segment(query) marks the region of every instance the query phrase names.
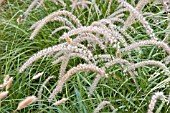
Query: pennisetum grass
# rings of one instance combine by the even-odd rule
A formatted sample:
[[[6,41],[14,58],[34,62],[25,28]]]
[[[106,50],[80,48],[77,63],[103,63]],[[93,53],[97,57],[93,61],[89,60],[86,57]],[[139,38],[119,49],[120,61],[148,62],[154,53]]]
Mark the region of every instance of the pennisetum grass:
[[[6,92],[11,86],[13,81],[13,77],[10,77],[7,83],[6,88]]]
[[[161,100],[165,99],[165,97],[163,93],[164,92],[156,92],[152,97],[151,102],[150,100],[149,107],[147,113],[153,113],[154,108],[156,103],[158,99],[163,99]]]
[[[55,76],[49,76],[42,84],[38,92],[38,99],[41,99],[42,94],[43,90],[43,89],[47,83],[48,83],[50,79],[55,78]],[[39,104],[41,104],[40,100],[38,103]]]
[[[44,72],[40,72],[42,73],[39,73],[33,76],[32,80],[38,79],[40,77],[44,74]]]
[[[1,92],[0,95],[0,100],[1,100],[7,96],[9,92],[10,91],[3,91],[5,92]]]
[[[68,100],[68,98],[62,98],[62,99],[57,101],[52,104],[56,106],[57,106],[61,104],[62,104]]]
[[[29,96],[27,97],[22,101],[19,103],[17,109],[14,111],[12,112],[14,113],[18,110],[20,110],[24,108],[30,104],[31,104],[37,100],[36,96]]]
[[[50,108],[45,107],[47,102],[41,103],[42,102],[37,103],[44,106],[38,106],[38,111],[40,107],[43,112],[52,112],[57,109],[58,112],[75,112],[78,108],[80,112],[89,112],[95,107],[94,102],[107,98],[114,101],[116,106],[120,112],[142,112],[146,109],[147,95],[157,89],[161,90],[162,89],[167,93],[168,88],[169,78],[170,47],[168,42],[169,38],[169,11],[169,1],[167,0],[156,1],[148,0],[131,1],[119,0],[114,1],[110,0],[106,1],[102,0],[68,0],[50,0],[51,2],[43,0],[33,0],[31,4],[27,6],[27,2],[22,0],[13,2],[9,1],[5,3],[0,8],[0,21],[2,21],[0,24],[0,37],[3,37],[0,41],[0,52],[3,51],[3,54],[0,53],[0,60],[4,73],[15,73],[16,82],[8,75],[6,75],[3,82],[0,86],[1,91],[0,96],[0,100],[6,97],[9,89],[16,92],[22,92],[24,95],[32,93],[31,89],[36,89],[31,82],[32,81],[42,76],[43,72],[55,74],[55,76],[49,75],[46,80],[42,82],[40,78],[38,83],[42,83],[38,92],[38,98],[41,99],[44,86],[48,83],[51,84],[50,79],[57,77],[55,87],[51,93],[49,98],[59,98],[62,96],[57,94],[61,92],[64,86],[66,89],[66,94],[61,94],[69,97],[71,94],[71,98],[69,104],[73,102],[72,106],[68,108],[68,105],[58,106],[68,100],[65,98],[55,102]],[[90,84],[89,80],[94,75],[87,74],[90,76],[76,76],[77,82],[73,81],[67,82],[74,74],[83,74],[79,71],[91,71],[95,73],[96,77],[88,90],[84,83]],[[37,100],[36,96],[30,96],[20,102],[15,112],[24,108]],[[149,105],[148,113],[152,113],[157,100],[159,98],[165,97],[162,92],[157,92],[152,98]],[[39,42],[38,38],[33,41],[23,40],[29,32],[27,32],[28,25],[29,25],[36,19],[37,21],[28,29],[33,31],[30,36],[30,39],[34,39],[36,36],[42,38]],[[98,112],[106,105],[108,105],[115,112],[114,108],[109,101],[102,101],[94,111],[94,113]],[[114,74],[114,77],[101,81],[99,92],[94,94],[94,98],[89,97],[95,90],[100,80],[104,77],[107,77]],[[168,78],[161,76],[156,76],[152,78],[152,81],[148,81],[148,76],[142,76],[145,75],[149,75],[153,71],[163,76],[165,71]],[[19,74],[23,74],[20,77],[16,71],[15,71],[20,65],[22,61],[26,59],[33,51],[38,51],[24,63],[19,69]],[[25,81],[31,78],[24,76],[28,74],[33,75],[33,72],[40,69],[44,71],[34,75],[29,83]],[[26,21],[22,21],[22,15],[20,15],[20,11],[25,10],[22,6],[27,8],[23,15]],[[20,86],[23,82],[29,87],[21,90],[23,88],[14,89]],[[135,86],[130,82],[132,78],[138,89],[137,92],[133,90]],[[1,110],[12,109],[7,107],[9,100],[5,100],[6,106]],[[136,68],[147,67],[145,66],[150,65],[146,68],[141,70],[135,71]],[[43,57],[47,57],[44,61],[44,58],[40,63],[38,60]],[[160,70],[150,67],[152,66],[156,66],[160,68]],[[9,99],[14,98],[11,92]],[[162,108],[162,112],[168,112],[169,107],[166,111]],[[40,6],[44,7],[46,11],[44,12]],[[88,99],[83,95],[88,93]],[[20,93],[14,97],[16,98],[20,97]],[[31,68],[31,66],[36,60],[37,62]],[[70,85],[75,90],[69,89]],[[52,65],[48,66],[50,61],[50,64],[52,59]],[[6,85],[6,91],[2,90]],[[123,76],[128,74],[132,77]],[[57,6],[53,8],[54,2]],[[162,49],[164,51],[160,51],[157,47]],[[16,85],[11,85],[14,81]],[[36,10],[32,9],[36,6]],[[30,14],[30,18],[26,19]],[[76,96],[75,100],[71,100]],[[13,13],[18,9],[18,12]],[[140,102],[139,106],[136,105]]]
[[[78,71],[89,70],[94,72],[100,75],[100,76],[107,77],[107,74],[105,74],[105,70],[101,69],[96,66],[92,64],[87,65],[89,64],[79,64],[78,66],[74,67],[68,71],[67,72],[64,76],[63,74],[63,78],[62,76],[58,81],[58,84],[57,85],[50,96],[48,97],[51,99],[55,97],[55,95],[62,91],[62,89],[67,80],[74,74],[78,72]]]
[[[109,101],[103,101],[94,109],[93,113],[99,113],[100,110],[104,108],[104,106],[108,105],[109,106],[111,110],[115,110],[115,109],[111,104]]]

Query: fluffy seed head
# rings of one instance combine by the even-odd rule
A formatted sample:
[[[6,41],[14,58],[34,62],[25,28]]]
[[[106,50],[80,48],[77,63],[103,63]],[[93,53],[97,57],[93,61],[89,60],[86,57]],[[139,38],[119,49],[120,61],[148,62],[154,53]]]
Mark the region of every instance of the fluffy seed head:
[[[0,95],[0,100],[1,100],[7,96],[8,92],[9,91],[4,91],[6,92],[1,92]]]
[[[42,73],[39,73],[34,76],[33,76],[32,80],[34,80],[38,78],[44,74],[44,72],[40,72]]]
[[[12,83],[13,79],[13,77],[10,77],[7,83],[6,90],[7,91],[10,87]]]
[[[62,104],[66,101],[69,99],[68,98],[64,98],[60,100],[55,102],[55,103],[52,104],[56,106]]]
[[[104,108],[105,105],[108,105],[112,110],[116,109],[111,105],[110,101],[103,101],[96,107],[98,108],[94,108],[96,109],[92,112],[95,113],[99,113],[100,110]]]
[[[4,83],[5,83],[9,80],[10,76],[8,75],[6,75],[4,79]]]
[[[147,113],[153,113],[154,108],[156,103],[158,99],[162,99],[161,100],[165,99],[165,97],[163,93],[164,92],[156,92],[152,97],[152,98],[150,102],[149,107]]]
[[[22,109],[28,105],[36,101],[37,97],[36,99],[36,96],[28,96],[27,98],[20,102],[17,108],[17,110],[21,110]]]

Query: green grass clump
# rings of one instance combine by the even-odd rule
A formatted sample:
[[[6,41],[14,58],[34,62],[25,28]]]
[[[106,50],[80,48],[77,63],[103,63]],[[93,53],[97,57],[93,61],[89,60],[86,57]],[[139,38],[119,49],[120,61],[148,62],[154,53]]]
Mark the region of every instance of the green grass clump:
[[[89,71],[77,73],[68,80],[61,93],[56,96],[52,101],[48,101],[49,96],[57,84],[61,62],[55,65],[50,65],[53,59],[49,57],[44,57],[38,60],[26,69],[23,73],[19,73],[19,69],[27,59],[28,59],[34,54],[41,50],[62,43],[58,39],[65,31],[58,32],[51,37],[48,36],[54,29],[64,25],[62,22],[51,22],[44,26],[33,40],[28,40],[32,32],[28,30],[32,24],[45,17],[55,11],[60,10],[66,10],[71,12],[70,1],[69,0],[65,0],[66,6],[65,8],[60,4],[56,6],[53,2],[46,0],[43,7],[32,9],[27,19],[22,21],[19,25],[17,22],[18,16],[23,14],[31,2],[31,0],[21,2],[20,0],[7,0],[0,8],[0,79],[0,83],[3,83],[4,76],[8,74],[14,78],[12,85],[9,90],[9,94],[5,99],[1,100],[0,112],[5,113],[11,113],[16,109],[19,102],[24,98],[31,95],[37,95],[42,84],[48,76],[56,76],[56,79],[51,79],[44,88],[42,95],[42,99],[38,100],[42,103],[41,105],[34,103],[23,109],[16,112],[27,113],[36,113],[40,112],[47,113],[57,113],[55,112],[64,113],[66,112],[71,113],[91,113],[101,101],[108,100],[112,104],[118,113],[130,113],[134,112],[141,113],[147,112],[148,106],[152,96],[157,91],[162,91],[167,98],[170,91],[170,82],[168,81],[165,85],[161,84],[159,85],[162,81],[170,79],[165,73],[155,66],[146,66],[136,69],[137,75],[135,76],[131,76],[123,71],[124,69],[118,64],[111,67],[106,70],[109,75],[109,79],[103,77],[99,82],[92,96],[88,97],[89,89],[96,75]],[[167,29],[168,21],[167,13],[163,11],[163,5],[157,5],[155,6],[151,3],[145,6],[142,11],[145,18],[153,29],[159,41],[164,40],[165,34],[170,31]],[[154,60],[164,62],[164,59],[169,55],[160,48],[156,46],[146,46],[134,50],[127,54],[122,52],[121,56],[122,58],[134,63],[140,62],[146,60]],[[103,15],[101,15],[96,11],[93,5],[89,5],[89,9],[82,9],[81,7],[73,11],[72,12],[80,21],[83,26],[89,26],[92,22],[107,18],[107,13],[106,15],[108,1],[96,0],[96,3]],[[148,35],[140,22],[136,21],[130,26],[134,26],[135,32],[129,29],[125,31],[133,38],[135,42],[138,41],[149,39]],[[94,55],[99,54],[108,54],[116,56],[116,49],[109,45],[105,50],[101,50],[98,46],[90,48]],[[161,111],[161,113],[166,113],[170,112],[170,106],[163,101],[158,101],[155,108]],[[71,58],[67,66],[67,71],[73,67],[85,62],[79,58]],[[57,100],[59,100],[63,98],[67,98],[70,99],[63,104],[58,106],[50,106]],[[115,12],[119,6],[118,2],[113,0],[111,7],[111,13]],[[33,76],[42,71],[46,73],[37,80],[32,80]],[[109,107],[104,107],[101,112],[112,112]],[[129,16],[129,12],[125,12],[124,21]],[[130,0],[127,1],[134,6],[137,4]],[[154,14],[154,16],[148,15],[143,12],[149,12]],[[123,27],[121,23],[115,23],[115,25]],[[105,64],[101,62],[98,67],[102,67]],[[166,41],[167,45],[170,46],[170,41]],[[133,79],[135,79],[137,83],[135,85]],[[87,45],[88,41],[82,44]],[[169,70],[170,65],[166,64]],[[158,21],[156,25],[154,21]]]

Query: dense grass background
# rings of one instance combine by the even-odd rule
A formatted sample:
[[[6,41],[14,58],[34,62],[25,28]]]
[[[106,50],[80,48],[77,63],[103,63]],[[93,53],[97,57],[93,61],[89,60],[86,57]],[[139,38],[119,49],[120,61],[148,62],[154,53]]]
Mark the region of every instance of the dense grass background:
[[[18,103],[24,98],[30,95],[36,95],[43,81],[49,76],[53,75],[58,76],[60,65],[51,66],[52,58],[44,58],[39,60],[32,65],[21,74],[18,73],[19,67],[31,56],[38,51],[59,43],[58,38],[64,31],[56,34],[52,37],[48,37],[51,32],[57,27],[63,25],[60,23],[52,22],[47,24],[39,33],[34,40],[29,40],[29,37],[32,31],[28,31],[29,27],[35,22],[51,13],[60,9],[71,11],[69,0],[67,2],[67,7],[57,6],[53,2],[46,1],[45,4],[46,10],[44,7],[34,8],[28,17],[27,20],[18,25],[17,20],[18,16],[23,14],[31,2],[31,0],[27,0],[23,2],[16,0],[9,0],[1,7],[0,16],[0,80],[2,84],[4,76],[8,74],[14,77],[13,84],[9,91],[9,96],[3,100],[0,109],[0,113],[10,113],[17,108]],[[162,88],[159,88],[152,92],[151,91],[159,82],[168,78],[157,68],[150,66],[138,69],[138,76],[136,76],[137,86],[135,86],[132,77],[124,73],[119,65],[117,65],[106,71],[112,72],[108,80],[102,79],[98,85],[93,95],[89,98],[87,95],[90,86],[95,76],[95,74],[88,72],[79,72],[67,82],[61,94],[57,95],[55,99],[58,100],[65,97],[70,99],[64,104],[57,106],[51,106],[52,102],[51,103],[47,100],[50,93],[55,86],[57,79],[52,79],[45,88],[43,92],[43,99],[37,101],[43,101],[42,106],[35,103],[18,112],[25,113],[38,113],[39,111],[43,111],[43,113],[52,113],[56,112],[63,113],[68,112],[77,113],[91,113],[102,100],[109,100],[116,109],[118,113],[133,113],[131,112],[143,113],[147,111],[149,102],[153,93],[157,91],[163,91],[166,96],[168,96],[170,87],[169,84]],[[79,9],[72,12],[78,17],[83,25],[90,25],[94,21],[99,20],[106,17],[107,1],[102,4],[102,0],[97,0],[97,3],[103,14],[99,15],[91,6],[90,10],[85,10]],[[141,52],[133,51],[131,58],[124,57],[130,61],[137,62],[147,59],[161,60],[167,56],[161,49],[151,46],[143,47]],[[153,21],[151,16],[147,18],[157,36],[161,40],[163,40],[165,32],[167,32],[166,25],[167,27],[167,19],[166,14],[159,14],[159,22],[156,26]],[[139,23],[133,24],[136,30],[136,33],[129,31],[129,34],[134,37],[135,40],[149,39],[145,32]],[[150,4],[144,8],[144,12],[150,11],[156,13],[161,12],[163,6],[154,6]],[[162,113],[166,113],[170,112],[170,107],[163,102],[161,107],[161,101],[158,101],[156,108],[160,107]],[[69,61],[68,69],[82,62],[80,59],[76,58]],[[42,71],[46,72],[39,80],[30,80],[34,75]],[[111,13],[115,11],[117,6],[117,2],[113,2],[111,9]],[[107,52],[115,55],[114,51],[111,47],[107,47]],[[154,73],[160,73],[160,75],[150,80],[150,76]],[[106,107],[101,111],[106,112],[111,112],[109,108]],[[100,50],[93,50],[97,53],[100,53]],[[129,3],[135,5],[131,0]]]

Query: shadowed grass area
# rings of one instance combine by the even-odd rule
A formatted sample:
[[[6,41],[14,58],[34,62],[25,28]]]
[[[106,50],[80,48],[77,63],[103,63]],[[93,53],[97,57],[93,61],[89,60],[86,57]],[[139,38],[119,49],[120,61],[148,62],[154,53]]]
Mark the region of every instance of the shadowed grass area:
[[[60,4],[56,6],[53,2],[45,1],[44,6],[46,7],[34,8],[26,20],[23,20],[21,24],[16,23],[18,16],[23,14],[31,2],[31,0],[27,0],[22,2],[19,0],[9,0],[1,6],[2,10],[0,13],[0,77],[0,83],[3,83],[4,76],[8,74],[14,78],[12,86],[9,90],[9,94],[1,103],[0,112],[5,113],[10,113],[17,108],[18,103],[24,98],[31,95],[37,95],[41,85],[48,76],[54,76],[58,77],[61,63],[52,66],[51,64],[52,58],[48,57],[44,57],[34,63],[26,69],[23,73],[19,74],[18,70],[23,63],[35,53],[43,49],[61,43],[58,39],[65,31],[61,31],[55,34],[51,37],[48,35],[56,28],[64,24],[57,22],[50,22],[42,28],[34,40],[28,40],[32,31],[28,31],[29,27],[34,23],[55,11],[64,9],[66,10],[71,11],[69,0],[65,0],[68,5],[64,8]],[[147,112],[149,102],[154,92],[159,91],[163,91],[166,96],[168,96],[170,89],[169,83],[151,92],[152,89],[159,83],[168,77],[159,69],[153,66],[148,66],[137,69],[138,75],[133,77],[128,74],[123,72],[120,65],[115,65],[105,71],[109,72],[109,79],[102,78],[92,96],[88,97],[89,89],[96,75],[90,72],[79,72],[73,76],[66,83],[61,94],[57,95],[52,102],[48,102],[48,97],[57,84],[57,79],[51,79],[49,83],[44,88],[42,99],[37,100],[43,102],[42,106],[35,103],[31,104],[17,113],[37,113],[41,111],[44,113],[85,113],[91,113],[102,100],[109,100],[116,109],[118,113],[133,113],[131,112],[143,113]],[[162,61],[167,55],[163,50],[155,46],[141,47],[141,51],[131,51],[131,57],[122,54],[122,57],[128,60],[136,63],[144,60],[145,59]],[[106,13],[108,1],[102,2],[102,0],[96,0],[97,3],[102,13],[100,16],[96,10],[95,12],[92,5],[89,10],[80,8],[72,12],[81,21],[82,25],[87,26],[93,22],[107,17]],[[147,21],[149,22],[157,37],[162,41],[167,30],[166,28],[167,24],[167,19],[166,14],[159,14],[159,22],[157,26],[152,22],[152,17],[146,16]],[[135,41],[149,39],[145,31],[140,23],[137,22],[132,25],[135,29],[136,33],[128,30],[129,35],[133,37]],[[161,12],[163,6],[154,6],[150,4],[144,8],[144,12],[152,12],[154,13]],[[68,70],[80,63],[84,63],[85,62],[78,58],[72,58],[69,62],[67,69]],[[161,101],[158,101],[156,108],[160,108],[162,113],[166,113],[170,112],[170,107],[164,102],[161,108]],[[70,99],[63,104],[58,106],[50,106],[57,100],[59,100],[64,97]],[[34,80],[31,79],[33,76],[42,71],[46,72],[40,79]],[[115,50],[110,45],[107,49],[107,53],[115,56]],[[111,12],[114,12],[118,6],[117,2],[113,1],[111,8]],[[92,48],[93,54],[98,54],[103,53],[103,50]],[[101,111],[106,112],[111,112],[110,107],[106,107]],[[153,77],[153,73],[160,73],[159,76]],[[135,78],[137,82],[137,86],[133,83],[133,78]],[[127,12],[125,18],[129,15]],[[129,3],[134,2],[129,0]],[[168,69],[169,65],[167,65]]]

